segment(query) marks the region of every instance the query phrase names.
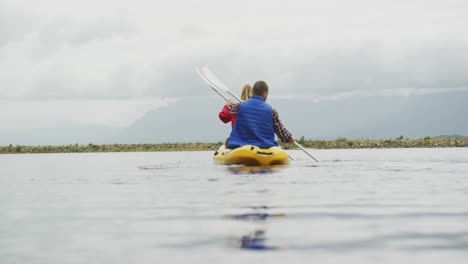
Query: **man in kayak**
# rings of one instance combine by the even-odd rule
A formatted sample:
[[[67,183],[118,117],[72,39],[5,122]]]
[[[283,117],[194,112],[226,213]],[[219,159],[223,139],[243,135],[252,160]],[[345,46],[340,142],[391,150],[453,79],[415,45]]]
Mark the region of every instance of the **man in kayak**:
[[[227,141],[227,148],[232,149],[246,145],[253,145],[262,148],[269,148],[278,145],[275,139],[275,134],[284,142],[294,143],[295,141],[291,134],[282,124],[279,118],[278,112],[265,102],[268,96],[268,85],[263,81],[258,81],[254,84],[253,91],[253,96],[248,100],[241,103],[231,104],[228,108],[233,115],[237,115],[237,120]]]

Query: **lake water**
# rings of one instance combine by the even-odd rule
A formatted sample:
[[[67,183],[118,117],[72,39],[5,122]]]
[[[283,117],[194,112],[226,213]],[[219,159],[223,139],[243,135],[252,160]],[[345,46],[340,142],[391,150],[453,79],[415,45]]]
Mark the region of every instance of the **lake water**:
[[[105,153],[65,154],[0,155],[0,263],[140,263],[410,263],[468,263],[468,148],[439,149],[310,150],[321,161],[317,164],[300,151],[289,151],[296,159],[289,166],[248,170],[242,167],[215,165],[211,159],[212,152]]]

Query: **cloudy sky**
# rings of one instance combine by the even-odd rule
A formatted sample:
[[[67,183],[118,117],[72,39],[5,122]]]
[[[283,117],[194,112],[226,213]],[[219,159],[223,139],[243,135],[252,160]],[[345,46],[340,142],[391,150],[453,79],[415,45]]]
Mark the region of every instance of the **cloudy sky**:
[[[229,86],[238,90],[245,83],[263,79],[271,86],[270,96],[317,101],[344,96],[389,95],[399,94],[405,96],[415,93],[442,93],[447,91],[468,89],[468,0],[377,0],[329,1],[301,0],[279,1],[270,0],[202,1],[178,0],[165,1],[121,0],[0,0],[0,120],[3,129],[24,130],[36,128],[80,125],[127,126],[146,112],[176,102],[180,97],[214,96],[193,71],[195,66],[208,66]]]

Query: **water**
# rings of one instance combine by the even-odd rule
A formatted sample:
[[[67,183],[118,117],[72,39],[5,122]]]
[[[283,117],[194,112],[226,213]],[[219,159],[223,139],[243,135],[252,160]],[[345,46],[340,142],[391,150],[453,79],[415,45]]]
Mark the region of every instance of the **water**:
[[[19,263],[302,263],[468,263],[468,148],[447,149],[314,150],[310,151],[322,162],[316,163],[299,151],[290,152],[297,160],[287,167],[247,170],[234,166],[222,166],[211,163],[211,152],[58,154],[0,155],[0,260],[2,264]]]

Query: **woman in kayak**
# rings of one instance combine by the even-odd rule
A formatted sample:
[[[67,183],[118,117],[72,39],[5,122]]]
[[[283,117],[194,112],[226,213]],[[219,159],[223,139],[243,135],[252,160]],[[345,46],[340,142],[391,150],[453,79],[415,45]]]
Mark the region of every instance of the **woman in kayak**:
[[[233,128],[236,121],[237,116],[236,115],[232,115],[228,109],[228,108],[233,102],[230,100],[228,100],[219,115],[220,120],[225,123],[231,122]],[[245,84],[242,90],[241,96],[241,100],[244,101],[251,98],[252,96],[252,88],[249,84]]]

